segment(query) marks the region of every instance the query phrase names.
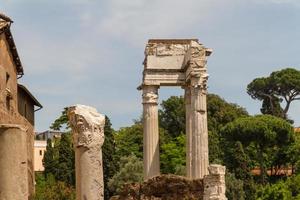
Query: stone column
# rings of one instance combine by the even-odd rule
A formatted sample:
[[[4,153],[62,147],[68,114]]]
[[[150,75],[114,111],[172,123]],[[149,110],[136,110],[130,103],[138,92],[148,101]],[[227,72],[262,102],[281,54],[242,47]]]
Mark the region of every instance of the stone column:
[[[145,85],[142,87],[143,91],[143,96],[142,94],[143,100],[143,149],[144,171],[144,181],[152,177],[156,176],[160,174],[159,148],[159,138],[158,115],[158,86],[151,86]]]
[[[0,124],[0,199],[7,200],[23,200],[28,199],[28,185],[27,162],[27,157],[26,130],[22,126],[11,124]]]
[[[191,87],[192,85],[191,94],[191,102],[192,138],[192,179],[199,179],[205,177],[203,176],[208,174],[208,167],[209,163],[208,154],[208,138],[207,119],[206,90],[206,83],[208,76],[205,72],[196,76],[191,77]]]
[[[98,113],[96,109],[88,106],[80,105],[76,105],[68,108],[68,115],[73,134],[73,142],[75,150],[75,159],[76,181],[76,200],[103,200],[104,198],[103,169],[102,162],[102,147],[104,140],[104,133],[105,117]]]
[[[225,166],[217,165],[210,165],[208,171],[209,169],[209,175],[206,175],[204,178],[204,193],[203,200],[227,200],[226,196],[225,195],[226,190],[225,179],[225,170],[226,170]]]
[[[186,174],[188,178],[192,178],[192,130],[191,111],[191,87],[189,86],[187,86],[183,89],[185,89],[185,109],[186,127]]]

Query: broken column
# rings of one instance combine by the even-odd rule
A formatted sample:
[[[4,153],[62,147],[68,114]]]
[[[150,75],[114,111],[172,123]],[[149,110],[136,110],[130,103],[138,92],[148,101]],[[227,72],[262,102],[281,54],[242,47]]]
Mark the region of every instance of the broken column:
[[[159,138],[158,115],[158,86],[146,86],[146,85],[142,87],[143,91],[143,150],[144,172],[144,180],[151,178],[160,174],[159,150]]]
[[[209,171],[209,175],[204,176],[204,193],[203,200],[227,200],[226,196],[225,195],[226,190],[225,181],[225,170],[226,170],[225,166],[218,165],[214,164],[216,165],[210,165],[208,169]]]
[[[104,142],[104,133],[105,117],[97,112],[95,108],[83,105],[77,105],[68,108],[68,116],[72,130],[73,134],[73,142],[75,150],[75,159],[76,181],[76,200],[100,200],[104,199],[103,169],[102,162],[102,146]]]
[[[27,159],[26,130],[22,126],[11,124],[0,124],[0,199],[7,200],[13,199],[14,200],[21,200],[28,199],[28,187],[27,164]]]

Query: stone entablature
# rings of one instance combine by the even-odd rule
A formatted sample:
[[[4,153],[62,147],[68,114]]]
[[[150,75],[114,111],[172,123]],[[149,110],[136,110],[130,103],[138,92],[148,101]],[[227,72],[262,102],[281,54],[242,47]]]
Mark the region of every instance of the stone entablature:
[[[206,104],[207,85],[208,75],[206,69],[207,57],[212,53],[211,49],[206,48],[195,39],[173,39],[169,40],[161,39],[148,40],[145,50],[144,68],[142,84],[137,88],[143,91],[143,120],[144,134],[143,138],[144,144],[144,180],[160,174],[159,167],[159,156],[158,109],[157,105],[158,97],[158,90],[160,86],[181,86],[185,91],[186,123],[187,147],[187,177],[195,179],[203,178],[208,172],[208,138]]]
[[[183,86],[190,80],[192,76],[196,76],[202,74],[205,76],[206,70],[206,57],[211,54],[212,50],[206,48],[201,44],[199,44],[197,39],[186,39],[184,40],[149,40],[145,50],[145,54],[143,78],[143,85],[171,86]]]

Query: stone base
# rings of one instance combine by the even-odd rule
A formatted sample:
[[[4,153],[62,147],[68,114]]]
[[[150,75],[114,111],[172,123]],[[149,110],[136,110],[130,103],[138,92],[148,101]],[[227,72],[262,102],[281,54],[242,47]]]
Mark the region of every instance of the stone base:
[[[203,200],[227,200],[226,196],[225,195],[226,190],[225,183],[225,170],[226,170],[225,166],[217,165],[210,165],[208,169],[209,171],[209,175],[205,176],[204,179],[204,193]]]
[[[140,184],[138,183],[126,184],[123,189],[119,196],[114,196],[109,200],[181,200],[185,199],[194,200],[227,200],[225,193],[225,167],[220,165],[209,165],[209,175],[207,175],[202,179],[198,179],[192,180],[184,177],[173,175],[163,175],[154,177]]]

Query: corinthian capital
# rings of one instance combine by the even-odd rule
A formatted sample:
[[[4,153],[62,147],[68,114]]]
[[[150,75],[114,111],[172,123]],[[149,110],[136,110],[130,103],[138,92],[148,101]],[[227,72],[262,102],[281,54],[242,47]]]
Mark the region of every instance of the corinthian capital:
[[[142,87],[143,91],[142,98],[143,96],[143,104],[150,103],[157,104],[158,100],[158,86],[144,86]]]
[[[201,71],[203,72],[198,72],[192,75],[191,80],[191,86],[195,88],[199,88],[200,89],[202,93],[206,93],[207,91],[207,83],[209,75],[209,74],[205,72],[207,71]]]
[[[105,118],[103,115],[99,114],[95,108],[83,105],[77,105],[68,108],[68,116],[71,128],[72,128],[73,132],[74,145],[77,147],[84,147],[88,148],[95,147],[100,147],[103,145],[104,139],[104,132]]]

